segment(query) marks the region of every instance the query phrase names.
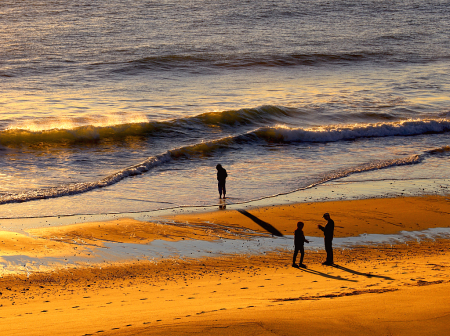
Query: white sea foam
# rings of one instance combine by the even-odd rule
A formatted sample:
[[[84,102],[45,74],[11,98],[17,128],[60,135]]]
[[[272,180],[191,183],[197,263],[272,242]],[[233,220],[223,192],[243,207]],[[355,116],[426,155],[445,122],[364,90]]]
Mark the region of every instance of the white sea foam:
[[[289,142],[334,142],[344,140],[352,140],[360,138],[371,137],[404,136],[408,136],[432,133],[441,133],[450,131],[450,120],[446,119],[427,119],[423,120],[409,120],[397,122],[366,124],[326,126],[314,128],[292,128],[280,126],[262,128],[254,133],[264,138],[271,138]]]

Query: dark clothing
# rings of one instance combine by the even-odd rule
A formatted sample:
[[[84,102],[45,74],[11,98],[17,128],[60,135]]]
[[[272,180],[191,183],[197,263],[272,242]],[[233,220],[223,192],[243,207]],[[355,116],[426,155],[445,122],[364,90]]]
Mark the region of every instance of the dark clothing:
[[[302,265],[303,264],[304,254],[304,245],[296,245],[294,251],[293,259],[293,263],[294,265],[296,260],[299,250],[301,255],[300,259],[300,263],[298,264]]]
[[[324,232],[324,236],[325,236],[324,240],[325,246],[325,250],[327,254],[326,263],[331,264],[335,263],[334,262],[332,245],[332,241],[334,236],[334,221],[330,218],[327,223],[325,227],[320,226],[319,228]]]
[[[218,188],[220,196],[223,194],[225,197],[226,192],[225,181],[226,183],[227,174],[226,170],[222,167],[221,166],[217,168],[217,172]]]
[[[222,181],[224,182],[219,181],[218,183],[218,187],[219,193],[221,196],[222,194],[225,195],[226,193],[225,180]]]
[[[327,240],[325,237],[325,250],[327,254],[326,264],[327,263],[332,264],[334,263],[333,254],[332,244],[332,240]]]
[[[321,227],[321,229],[324,233],[325,239],[332,240],[334,236],[334,226],[335,226],[334,222],[330,217],[330,220],[329,218],[325,227]]]
[[[217,170],[217,180],[220,182],[218,183],[223,182],[224,185],[227,177],[227,173],[225,169],[221,167],[220,166]]]
[[[303,263],[304,255],[304,244],[306,240],[306,239],[302,230],[300,229],[296,229],[294,233],[294,248],[293,263],[294,265],[296,260],[299,250],[301,254],[300,261],[300,265],[304,264]]]
[[[306,240],[304,234],[302,230],[296,229],[294,233],[294,244],[296,248],[299,247],[303,246]]]

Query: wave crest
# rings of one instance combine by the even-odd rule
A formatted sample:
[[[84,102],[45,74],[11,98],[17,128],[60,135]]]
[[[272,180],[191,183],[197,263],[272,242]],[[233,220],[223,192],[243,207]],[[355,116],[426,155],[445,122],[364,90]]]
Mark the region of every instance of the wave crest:
[[[194,135],[200,131],[216,127],[226,128],[242,126],[260,126],[280,122],[285,118],[300,114],[298,110],[268,105],[256,108],[216,112],[209,112],[194,116],[164,121],[149,121],[147,117],[141,114],[125,116],[115,116],[80,118],[73,118],[30,120],[17,123],[0,132],[0,144],[4,146],[31,145],[38,143],[53,144],[70,144],[98,142],[105,139],[120,141],[129,136],[148,137],[155,135],[162,137],[171,136],[174,132],[179,134]]]
[[[446,119],[430,119],[428,120],[411,120],[396,122],[369,124],[363,124],[331,126],[312,128],[307,129],[301,128],[291,128],[282,126],[262,128],[254,132],[257,136],[268,141],[281,142],[333,142],[345,140],[354,140],[360,138],[376,137],[399,136],[409,136],[425,134],[450,132],[450,121]]]
[[[392,60],[393,62],[413,61],[411,58],[401,58],[397,55],[384,52],[366,52],[358,50],[359,51],[340,53],[310,53],[300,54],[296,53],[284,54],[245,54],[225,55],[210,53],[206,53],[194,55],[166,55],[146,57],[129,61],[125,63],[119,63],[113,72],[124,74],[145,71],[183,71],[199,73],[204,69],[218,69],[222,68],[233,69],[265,67],[316,66],[332,64],[353,64],[363,62],[379,62]],[[414,60],[417,62],[427,61],[428,59],[417,56]]]

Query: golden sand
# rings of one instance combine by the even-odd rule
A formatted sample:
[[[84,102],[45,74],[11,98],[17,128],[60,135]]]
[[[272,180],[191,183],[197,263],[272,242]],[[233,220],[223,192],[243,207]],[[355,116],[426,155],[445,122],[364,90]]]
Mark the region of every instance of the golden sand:
[[[152,222],[139,221],[131,218],[121,218],[109,221],[95,222],[67,225],[67,226],[32,229],[27,230],[28,233],[37,238],[60,242],[71,243],[75,243],[81,245],[90,245],[101,246],[106,242],[146,244],[156,239],[170,241],[177,241],[186,239],[211,240],[222,238],[233,239],[241,230],[235,228],[231,231],[220,227],[201,223],[196,225],[192,225],[184,223],[173,224],[166,222],[164,224]]]
[[[450,197],[438,196],[424,196],[422,197],[411,197],[324,202],[318,203],[302,203],[247,209],[249,213],[277,228],[283,234],[292,235],[296,228],[296,224],[299,220],[305,223],[304,232],[306,236],[321,237],[324,233],[317,228],[318,224],[324,225],[324,221],[322,217],[324,213],[329,213],[335,222],[335,237],[342,237],[358,236],[364,233],[383,234],[393,234],[402,231],[415,231],[438,227],[449,227]],[[187,221],[206,222],[221,224],[234,225],[238,227],[246,227],[256,231],[264,231],[256,222],[237,211],[229,210],[206,213],[198,213],[168,217],[181,222]]]
[[[39,257],[51,255],[58,256],[68,253],[71,247],[61,242],[38,238],[33,238],[20,233],[5,231],[0,231],[0,252],[2,256],[16,255],[21,254],[31,255],[35,257]]]
[[[308,269],[292,268],[292,251],[281,251],[261,255],[162,261],[158,263],[140,262],[105,265],[101,267],[78,268],[26,275],[4,276],[0,281],[0,333],[4,335],[234,335],[447,335],[450,323],[450,242],[446,240],[412,242],[391,246],[364,246],[335,251],[335,266],[323,266],[324,252],[307,252],[305,258]],[[322,212],[330,212],[338,227],[338,235],[357,235],[361,233],[392,233],[404,230],[416,230],[431,227],[449,227],[450,204],[448,196],[408,198],[302,204],[261,209],[247,209],[255,216],[271,224],[284,233],[291,235],[297,220],[305,221],[305,235],[314,235],[316,224],[323,224]],[[129,229],[113,231],[113,223],[102,223],[106,226],[98,230],[99,223],[87,223],[80,226],[33,231],[36,241],[52,244],[68,244],[69,239],[78,239],[74,232],[82,232],[82,237],[97,243],[110,238],[128,240]],[[259,230],[259,226],[246,216],[231,210],[171,218],[177,222],[193,221],[203,229],[202,222],[226,224]],[[12,249],[24,254],[31,253],[28,240],[18,240]],[[137,237],[149,239],[152,235],[148,232]],[[142,224],[131,221],[130,226]],[[59,241],[49,239],[57,235]]]

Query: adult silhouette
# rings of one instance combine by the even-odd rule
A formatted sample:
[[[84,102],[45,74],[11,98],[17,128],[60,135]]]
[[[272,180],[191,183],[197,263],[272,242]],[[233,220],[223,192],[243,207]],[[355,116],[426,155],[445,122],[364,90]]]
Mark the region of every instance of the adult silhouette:
[[[334,234],[334,222],[331,218],[329,214],[330,213],[326,213],[322,216],[327,222],[326,226],[318,225],[318,228],[324,232],[324,236],[325,250],[327,254],[327,256],[326,261],[322,264],[324,265],[328,265],[330,266],[334,264],[333,256],[332,243],[333,238]]]

